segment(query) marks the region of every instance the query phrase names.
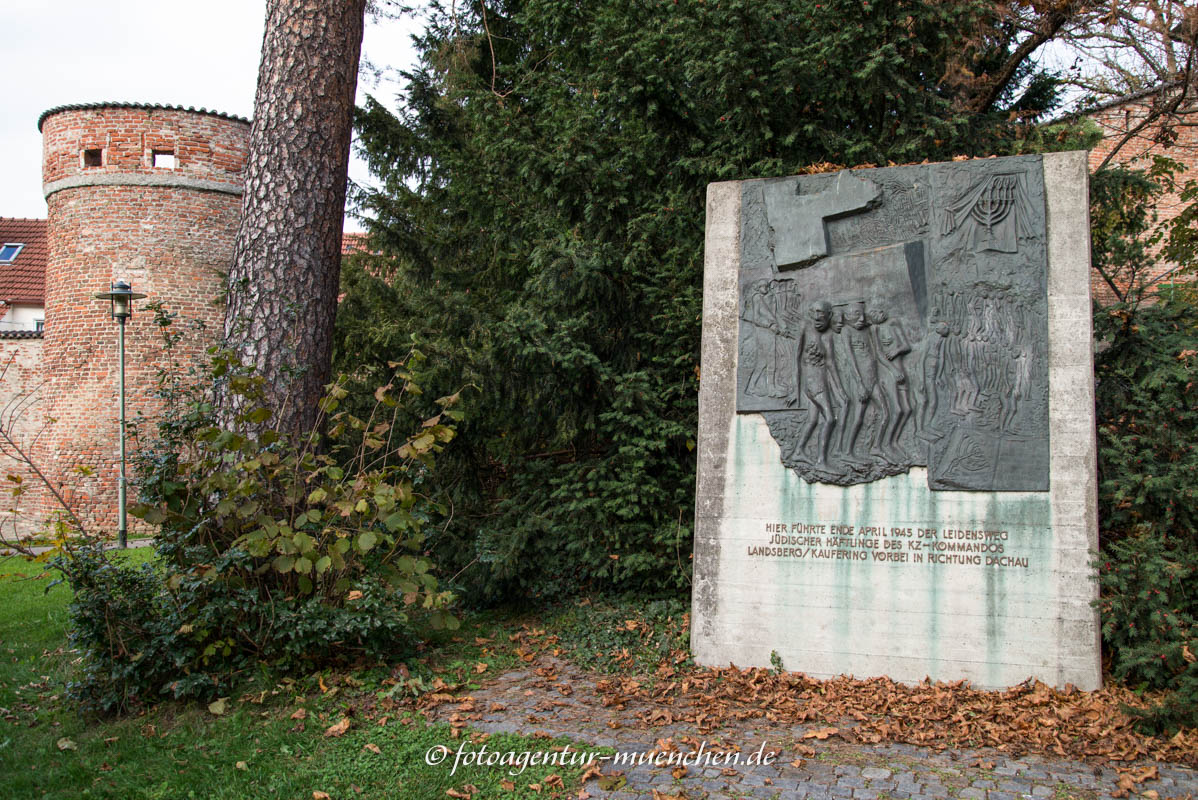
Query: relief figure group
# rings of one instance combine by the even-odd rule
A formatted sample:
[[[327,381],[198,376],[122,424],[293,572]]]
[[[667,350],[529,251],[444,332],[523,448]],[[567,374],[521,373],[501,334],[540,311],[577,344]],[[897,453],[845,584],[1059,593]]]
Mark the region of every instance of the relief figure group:
[[[1048,388],[1046,219],[1042,167],[1033,156],[1011,160],[919,165],[746,184],[742,196],[737,412],[762,415],[783,464],[807,482],[846,485],[874,482],[924,465],[931,490],[1044,491],[1048,480]]]
[[[892,465],[908,465],[912,459],[901,438],[911,420],[920,425],[905,361],[913,347],[884,308],[860,300],[837,304],[820,298],[808,304],[804,313],[795,294],[788,294],[780,312],[771,318],[758,314],[757,309],[768,307],[762,285],[748,287],[742,317],[753,324],[751,357],[753,361],[745,389],[747,393],[786,392],[786,407],[805,411],[805,419],[798,434],[788,442],[788,457],[834,470],[848,461],[879,461]],[[777,361],[776,342],[779,338],[794,343],[790,363]]]
[[[938,412],[936,395],[942,391],[949,400],[947,411],[960,423],[1007,433],[1017,433],[1020,428],[1020,411],[1031,400],[1033,380],[1032,371],[1036,356],[1029,333],[1031,326],[1030,313],[1025,304],[1004,287],[975,287],[971,292],[948,291],[938,294],[931,321],[934,342],[925,353],[925,393],[930,399],[924,414],[932,420]]]

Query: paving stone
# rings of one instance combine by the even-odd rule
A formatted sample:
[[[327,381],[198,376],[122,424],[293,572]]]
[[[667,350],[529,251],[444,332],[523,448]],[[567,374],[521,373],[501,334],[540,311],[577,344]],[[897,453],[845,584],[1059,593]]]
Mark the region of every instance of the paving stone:
[[[1035,797],[1048,797],[1055,794],[1055,790],[1051,787],[1043,785],[1036,785],[1032,787],[1031,794]]]
[[[1016,800],[1016,795],[1012,793],[992,790],[988,794],[988,800]]]
[[[972,781],[970,785],[975,788],[982,789],[992,789],[996,788],[995,782],[987,779],[978,779],[973,781]]]
[[[892,773],[888,769],[873,767],[862,769],[860,775],[867,780],[884,780],[890,778]]]
[[[986,800],[986,792],[985,790],[973,787],[967,787],[958,791],[958,797],[964,800]]]
[[[778,796],[780,793],[771,786],[751,786],[745,793],[752,797],[765,798],[773,798]]]
[[[1003,791],[1020,794],[1029,792],[1032,785],[1032,781],[1021,779],[1011,779],[998,782],[998,788]]]

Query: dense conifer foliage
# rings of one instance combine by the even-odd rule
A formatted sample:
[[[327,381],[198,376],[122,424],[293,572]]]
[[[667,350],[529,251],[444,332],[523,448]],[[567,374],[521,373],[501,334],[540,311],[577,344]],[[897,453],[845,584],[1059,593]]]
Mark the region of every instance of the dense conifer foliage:
[[[1100,540],[1099,567],[1103,639],[1113,676],[1133,686],[1172,690],[1167,699],[1140,711],[1147,729],[1164,732],[1198,724],[1198,523],[1198,339],[1198,293],[1192,280],[1198,259],[1193,221],[1198,184],[1175,185],[1174,177],[1183,165],[1161,159],[1144,172],[1105,168],[1093,176],[1091,198],[1093,264],[1118,292],[1116,301],[1095,309]],[[1164,225],[1157,225],[1155,209],[1167,189],[1178,189],[1186,210]],[[1177,268],[1169,284],[1151,279],[1162,256]]]
[[[1009,72],[1019,33],[990,2],[733,0],[729,2],[497,0],[435,7],[397,117],[372,100],[357,115],[361,148],[383,187],[360,198],[375,244],[386,253],[377,270],[347,273],[337,336],[337,369],[355,373],[365,384],[414,338],[428,358],[421,381],[442,394],[474,383],[454,462],[440,463],[455,509],[436,545],[441,563],[456,564],[477,598],[558,592],[593,584],[625,589],[677,589],[688,582],[698,397],[705,190],[708,182],[792,174],[819,164],[887,164],[1017,152],[1031,146],[1023,125],[1056,99],[1052,81],[1023,62]],[[994,84],[999,65],[1007,80],[997,92]]]

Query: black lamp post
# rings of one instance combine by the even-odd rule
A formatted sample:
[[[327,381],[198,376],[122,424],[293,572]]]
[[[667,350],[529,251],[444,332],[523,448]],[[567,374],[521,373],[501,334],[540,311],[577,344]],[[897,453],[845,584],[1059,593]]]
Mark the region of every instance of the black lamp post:
[[[127,282],[119,281],[111,284],[110,291],[94,294],[95,298],[109,300],[111,315],[118,323],[120,422],[120,474],[118,486],[119,517],[118,522],[118,546],[123,549],[127,547],[127,514],[126,440],[125,377],[125,323],[132,315],[132,301],[145,298],[145,294],[135,293]]]

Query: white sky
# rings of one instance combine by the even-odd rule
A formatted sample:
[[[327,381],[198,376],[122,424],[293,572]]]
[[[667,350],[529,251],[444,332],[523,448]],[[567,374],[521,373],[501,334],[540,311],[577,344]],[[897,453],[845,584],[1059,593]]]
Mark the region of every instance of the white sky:
[[[0,30],[5,32],[4,58],[0,65],[0,169],[4,178],[0,195],[0,216],[45,218],[46,206],[41,190],[41,138],[36,125],[40,113],[57,105],[103,101],[125,101],[201,107],[251,118],[265,14],[265,0],[209,0],[204,3],[139,0],[0,0]],[[419,26],[413,19],[371,21],[368,17],[363,56],[377,67],[405,68],[415,59],[408,35]],[[364,75],[359,77],[358,102],[369,92],[392,108],[399,85],[385,76],[381,84]],[[350,178],[361,183],[369,179],[365,166],[354,158],[350,167]],[[347,220],[348,229],[361,229],[353,221]]]

